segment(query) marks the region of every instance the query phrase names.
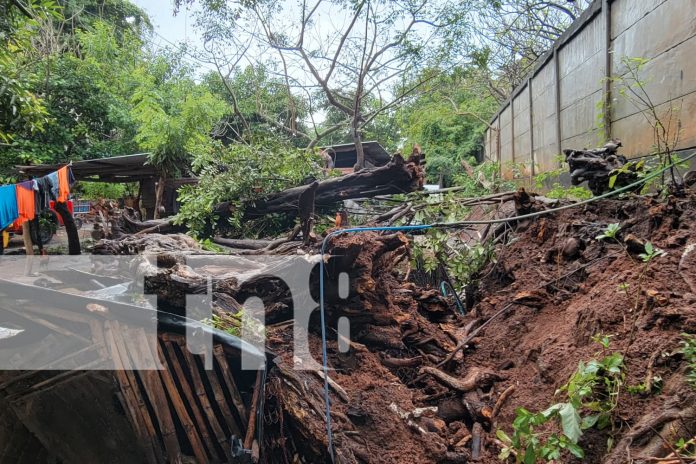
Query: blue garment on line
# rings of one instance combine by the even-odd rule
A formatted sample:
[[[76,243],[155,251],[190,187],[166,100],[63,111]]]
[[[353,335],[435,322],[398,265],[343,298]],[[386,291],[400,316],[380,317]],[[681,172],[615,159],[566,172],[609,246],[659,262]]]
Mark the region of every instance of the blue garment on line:
[[[12,224],[18,217],[18,212],[16,190],[16,186],[13,184],[0,187],[0,230],[3,230]]]
[[[51,187],[50,194],[52,200],[57,200],[59,193],[59,186],[58,171],[53,172],[48,174],[44,177],[48,178],[51,183]]]

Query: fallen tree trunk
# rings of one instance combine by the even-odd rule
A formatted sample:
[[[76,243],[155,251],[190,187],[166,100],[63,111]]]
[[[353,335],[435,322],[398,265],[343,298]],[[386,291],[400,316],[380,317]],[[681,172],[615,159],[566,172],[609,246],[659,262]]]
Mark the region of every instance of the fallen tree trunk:
[[[328,179],[318,182],[315,193],[315,203],[318,208],[327,207],[344,200],[358,198],[372,197],[382,195],[411,192],[422,188],[424,180],[424,171],[421,165],[415,162],[405,162],[401,156],[396,155],[391,162],[384,166],[372,169],[367,169],[347,175]],[[307,186],[300,186],[274,194],[265,199],[248,206],[245,210],[245,217],[250,218],[258,217],[273,213],[298,211],[300,194],[306,191]],[[224,212],[226,208],[218,206],[215,211]]]
[[[414,462],[463,462],[461,453],[452,454],[448,448],[450,430],[436,414],[437,407],[419,407],[411,398],[433,396],[437,393],[458,397],[471,388],[488,386],[499,377],[484,368],[470,368],[471,379],[456,379],[454,387],[431,375],[418,379],[419,369],[430,370],[454,348],[455,342],[440,328],[440,324],[453,324],[458,318],[436,291],[422,289],[404,281],[408,265],[400,265],[410,243],[403,234],[384,235],[370,233],[333,237],[327,245],[324,288],[326,325],[330,328],[338,327],[342,318],[350,318],[350,353],[341,353],[337,341],[342,335],[328,339],[329,367],[333,372],[328,380],[336,461],[346,463],[372,462],[369,450],[381,446],[385,432],[407,443]],[[294,325],[293,300],[288,286],[278,277],[278,263],[258,261],[241,256],[230,256],[203,267],[189,267],[173,254],[199,253],[180,236],[128,236],[119,241],[102,241],[97,248],[103,252],[126,253],[161,250],[156,265],[152,259],[137,268],[148,294],[157,294],[159,308],[175,314],[183,314],[187,295],[204,293],[212,278],[213,311],[218,329],[242,331],[247,315],[256,317],[255,311],[241,304],[253,296],[262,299],[264,306],[268,349],[273,352],[273,366],[268,374],[264,417],[275,418],[264,424],[260,447],[263,451],[262,462],[282,462],[296,455],[308,462],[328,461],[323,373],[308,365],[309,371],[295,370],[295,362],[308,363],[310,356],[320,362],[319,317],[312,317],[307,328]],[[297,352],[292,342],[295,331],[306,332],[309,352]],[[480,419],[487,405],[467,401],[463,414]],[[406,453],[399,448],[375,463],[404,462]],[[318,289],[319,272],[309,274],[308,292]],[[339,291],[339,275],[348,273],[349,292]],[[442,378],[453,378],[456,371],[442,370]],[[408,412],[405,420],[391,410]],[[366,383],[374,386],[373,393],[365,389]],[[306,250],[316,252],[318,244]]]
[[[231,248],[245,250],[259,250],[265,248],[271,244],[270,240],[237,239],[230,239],[216,236],[212,239],[213,243]]]
[[[138,221],[127,214],[122,214],[120,217],[120,223],[119,225],[123,232],[146,234],[149,233],[160,233],[162,234],[184,232],[185,231],[185,227],[173,224],[171,219],[162,219],[143,221]]]

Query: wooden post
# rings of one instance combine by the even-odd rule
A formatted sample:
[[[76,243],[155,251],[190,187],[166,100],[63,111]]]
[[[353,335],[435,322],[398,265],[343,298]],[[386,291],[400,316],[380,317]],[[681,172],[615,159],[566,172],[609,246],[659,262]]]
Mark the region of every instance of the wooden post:
[[[26,255],[34,255],[33,244],[31,236],[30,225],[30,221],[24,221],[22,224],[22,232]]]
[[[560,81],[560,69],[558,55],[558,48],[554,47],[553,51],[554,71],[555,102],[556,118],[557,125],[556,126],[556,139],[558,151],[558,154],[562,153],[561,143],[562,139],[561,118],[561,96],[560,92],[561,88]],[[559,163],[560,168],[562,163]]]
[[[530,149],[531,171],[531,176],[534,177],[536,173],[535,173],[534,140],[533,108],[532,87],[532,77],[530,76],[527,83],[528,95],[528,102],[529,110],[528,108],[529,120],[529,127]]]
[[[605,77],[604,81],[603,110],[604,136],[606,141],[611,139],[611,126],[612,122],[611,113],[612,112],[611,97],[612,56],[611,51],[611,4],[610,0],[603,0],[602,5],[602,14],[604,19],[605,31],[605,41],[604,45],[605,61]]]

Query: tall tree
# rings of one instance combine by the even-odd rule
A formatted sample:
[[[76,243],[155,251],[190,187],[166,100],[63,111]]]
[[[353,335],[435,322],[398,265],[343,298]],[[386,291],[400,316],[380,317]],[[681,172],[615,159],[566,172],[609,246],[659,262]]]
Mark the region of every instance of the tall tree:
[[[0,77],[7,86],[0,85],[0,174],[12,178],[14,164],[58,163],[70,160],[127,154],[136,150],[134,121],[130,116],[130,94],[133,88],[132,72],[143,59],[142,28],[133,26],[139,21],[149,24],[146,15],[126,0],[112,0],[103,3],[123,13],[105,14],[109,21],[90,11],[91,0],[73,0],[57,3],[51,0],[35,0],[31,2],[8,2],[21,7],[3,5],[6,13],[0,25],[3,30],[0,36],[6,40],[6,46],[0,48]]]
[[[211,132],[225,112],[225,103],[213,95],[207,87],[197,84],[193,79],[191,69],[178,65],[176,57],[156,56],[152,61],[136,70],[136,78],[140,81],[132,97],[132,114],[138,125],[136,140],[141,148],[150,152],[149,161],[157,167],[161,174],[156,193],[155,217],[158,217],[163,195],[165,180],[173,175],[181,172],[190,161],[192,151],[201,150],[211,142]]]
[[[275,0],[217,2],[209,0],[202,0],[203,17],[199,21],[208,42],[207,49],[218,63],[238,63],[243,59],[255,62],[266,62],[266,66],[282,77],[288,90],[288,105],[291,110],[295,104],[293,94],[304,95],[308,102],[310,116],[314,116],[325,100],[343,119],[319,131],[319,124],[312,124],[313,134],[304,134],[309,146],[314,146],[319,140],[336,131],[347,130],[358,151],[357,169],[364,167],[364,154],[362,149],[363,131],[375,118],[405,102],[424,82],[412,80],[419,70],[443,58],[438,47],[442,31],[455,26],[468,2],[412,0],[401,2],[378,0],[361,0],[354,2],[335,0],[318,0],[310,4],[304,1],[298,6]],[[289,133],[297,133],[297,127],[282,127]],[[215,46],[216,41],[235,45],[231,47]],[[225,50],[233,49],[235,57],[225,56]],[[406,81],[412,82],[412,86],[394,85]]]
[[[0,0],[0,146],[9,147],[18,134],[25,132],[32,133],[40,132],[48,121],[48,115],[43,100],[34,89],[39,77],[34,66],[36,55],[32,52],[33,42],[40,33],[39,26],[41,22],[60,17],[59,11],[52,2],[31,1],[25,4],[12,0]]]

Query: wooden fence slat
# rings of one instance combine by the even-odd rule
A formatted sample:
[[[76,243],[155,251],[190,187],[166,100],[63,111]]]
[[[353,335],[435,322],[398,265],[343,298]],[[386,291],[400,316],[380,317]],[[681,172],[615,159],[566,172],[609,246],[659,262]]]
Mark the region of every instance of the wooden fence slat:
[[[182,368],[181,364],[178,360],[174,346],[171,342],[161,342],[169,356],[170,361],[169,364],[174,370],[174,374],[179,381],[179,384],[186,400],[190,406],[199,431],[208,450],[208,454],[216,460],[222,460],[216,457],[215,444],[212,439],[208,430],[208,426],[199,406],[190,384]],[[225,456],[231,460],[231,449],[230,454]]]

